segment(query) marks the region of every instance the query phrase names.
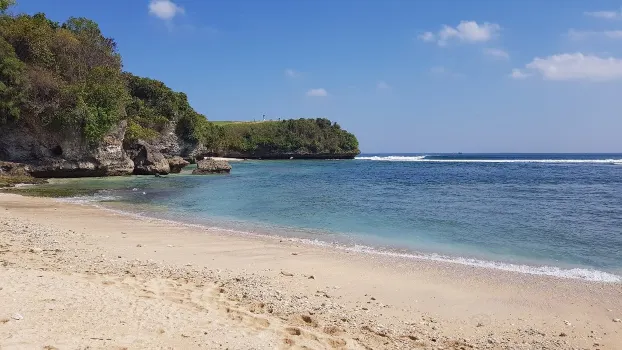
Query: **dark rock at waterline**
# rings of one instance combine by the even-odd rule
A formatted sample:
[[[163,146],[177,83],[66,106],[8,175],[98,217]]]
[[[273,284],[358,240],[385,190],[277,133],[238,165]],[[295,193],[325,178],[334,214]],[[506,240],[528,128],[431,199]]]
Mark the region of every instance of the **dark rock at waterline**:
[[[197,162],[197,169],[193,170],[192,174],[197,175],[215,174],[230,173],[231,169],[231,165],[227,161],[223,160],[216,160],[210,158],[202,160]]]
[[[138,141],[131,145],[126,151],[132,159],[134,163],[134,168],[133,173],[137,175],[154,175],[156,174],[165,175],[170,173],[170,169],[169,162],[159,150],[153,146],[143,141]]]
[[[168,161],[171,173],[180,173],[183,168],[190,164],[191,163],[178,156],[174,156],[176,157],[169,158]]]
[[[42,179],[38,179],[34,178],[29,174],[30,170],[29,166],[24,164],[11,162],[6,162],[0,161],[0,188],[7,187],[12,187],[18,184],[36,184],[45,183],[46,181]]]

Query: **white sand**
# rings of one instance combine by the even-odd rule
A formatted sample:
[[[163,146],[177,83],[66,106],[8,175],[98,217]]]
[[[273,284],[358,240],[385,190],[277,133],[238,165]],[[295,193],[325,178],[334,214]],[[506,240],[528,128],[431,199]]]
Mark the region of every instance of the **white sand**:
[[[173,348],[182,349],[420,349],[622,349],[622,324],[613,320],[622,317],[622,285],[527,275],[439,262],[410,260],[347,252],[269,238],[236,235],[152,220],[142,220],[89,206],[63,203],[49,199],[0,194],[0,349],[58,348],[133,349]]]

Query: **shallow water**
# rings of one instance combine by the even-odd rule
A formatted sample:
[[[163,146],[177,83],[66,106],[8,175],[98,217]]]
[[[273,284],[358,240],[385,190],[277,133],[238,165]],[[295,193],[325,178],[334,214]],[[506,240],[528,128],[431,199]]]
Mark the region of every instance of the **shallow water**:
[[[622,273],[622,155],[551,154],[525,155],[490,154],[486,155],[364,155],[352,161],[250,161],[233,163],[233,174],[221,176],[192,176],[187,173],[160,178],[141,176],[118,178],[62,180],[48,187],[98,191],[94,196],[80,196],[78,200],[97,201],[116,209],[185,222],[249,232],[272,234],[338,244],[349,249],[370,250],[534,273],[599,280],[616,281]]]

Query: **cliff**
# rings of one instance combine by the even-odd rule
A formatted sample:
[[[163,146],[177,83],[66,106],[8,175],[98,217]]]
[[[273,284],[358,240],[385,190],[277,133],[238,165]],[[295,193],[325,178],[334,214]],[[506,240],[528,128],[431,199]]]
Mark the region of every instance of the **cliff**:
[[[179,158],[192,160],[211,155],[248,158],[351,158],[358,154],[358,143],[355,137],[326,119],[303,119],[278,122],[213,124],[191,107],[184,93],[174,91],[161,82],[122,71],[122,62],[114,40],[103,35],[97,23],[85,18],[70,18],[63,23],[54,22],[41,13],[32,16],[24,14],[8,15],[3,7],[0,11],[0,160],[26,164],[31,174],[37,177],[64,177],[109,176],[136,174],[164,174],[179,170],[184,163]]]

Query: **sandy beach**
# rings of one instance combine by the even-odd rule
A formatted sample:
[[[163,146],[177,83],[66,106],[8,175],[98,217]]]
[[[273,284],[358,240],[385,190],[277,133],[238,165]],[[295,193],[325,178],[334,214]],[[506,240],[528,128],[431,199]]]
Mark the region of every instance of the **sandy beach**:
[[[50,199],[0,194],[0,349],[332,349],[622,349],[622,285],[523,274],[440,262],[397,258],[315,246],[284,239],[236,234],[150,219],[142,219],[91,206],[66,203]]]

